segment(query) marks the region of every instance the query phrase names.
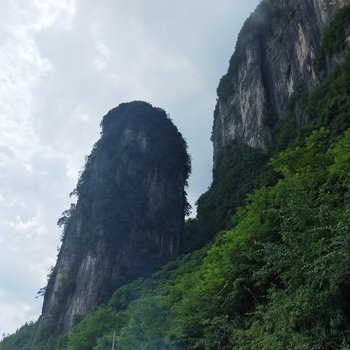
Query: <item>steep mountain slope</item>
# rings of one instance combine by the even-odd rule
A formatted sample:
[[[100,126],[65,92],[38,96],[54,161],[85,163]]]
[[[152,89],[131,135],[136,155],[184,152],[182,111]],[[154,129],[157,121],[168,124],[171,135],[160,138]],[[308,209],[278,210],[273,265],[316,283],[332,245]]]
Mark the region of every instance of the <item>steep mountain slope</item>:
[[[70,334],[55,340],[56,349],[77,350],[87,349],[104,350],[110,348],[114,331],[118,349],[206,350],[233,349],[255,350],[346,349],[350,347],[350,256],[348,252],[350,248],[350,184],[348,175],[350,171],[350,53],[319,86],[299,101],[308,120],[304,127],[292,131],[297,145],[275,155],[270,161],[279,178],[273,186],[263,187],[249,195],[246,206],[240,208],[232,220],[232,229],[217,234],[211,244],[164,267],[151,278],[134,282],[119,289],[107,304],[89,315],[72,329]],[[328,32],[350,7],[342,10],[324,32]],[[218,181],[228,174],[224,172],[218,175]],[[228,171],[231,164],[228,157]]]
[[[154,269],[178,254],[180,237],[183,231],[186,202],[184,189],[190,169],[190,165],[185,142],[164,111],[143,102],[125,103],[112,110],[103,118],[101,138],[95,145],[82,173],[75,192],[78,196],[78,204],[65,212],[59,222],[64,228],[63,239],[57,263],[52,272],[46,290],[42,314],[35,342],[46,339],[51,333],[68,331],[76,317],[83,316],[97,305],[108,300],[116,289],[138,277],[149,275]]]
[[[350,248],[350,181],[350,53],[348,49],[350,20],[350,1],[324,0],[264,0],[242,29],[227,75],[223,77],[218,90],[218,104],[214,115],[213,141],[215,149],[214,178],[210,190],[198,200],[198,218],[191,221],[186,236],[196,246],[215,238],[203,248],[165,265],[150,278],[139,279],[116,290],[108,302],[76,322],[70,332],[62,336],[52,336],[44,346],[34,346],[31,350],[110,350],[114,333],[117,349],[197,350],[238,349],[255,350],[346,349],[350,347],[350,260],[348,252]],[[39,325],[31,324],[23,327],[18,333],[1,343],[0,350],[30,350],[27,339]],[[267,103],[269,114],[263,110]]]
[[[344,4],[350,4],[350,0],[287,0],[266,0],[261,2],[256,10],[245,23],[239,35],[234,53],[231,59],[227,74],[223,76],[217,89],[218,99],[214,114],[212,137],[214,152],[213,182],[209,191],[198,199],[198,229],[208,241],[217,231],[230,227],[230,219],[238,207],[244,204],[247,194],[255,188],[274,184],[277,178],[268,162],[270,156],[303,139],[297,135],[299,130],[308,126],[317,116],[303,105],[304,99],[343,59],[349,45],[350,33],[349,27],[350,11]],[[305,136],[317,125],[313,125],[304,135]],[[319,127],[328,123],[324,121]],[[345,125],[337,131],[344,130]]]
[[[314,64],[320,45],[322,31],[345,4],[350,4],[350,0],[264,0],[245,23],[239,35],[235,52],[231,59],[228,73],[222,77],[218,89],[218,100],[215,112],[213,131],[214,161],[217,160],[220,150],[232,140],[257,148],[268,151],[273,142],[272,135],[272,129],[278,120],[286,118],[287,114],[286,107],[292,95],[301,90],[308,92],[331,70],[334,64],[342,57],[341,52],[348,44],[348,40],[342,42],[336,56],[330,55],[320,71]],[[303,123],[305,118],[302,112],[296,109],[295,117],[299,125]]]
[[[109,350],[115,333],[117,349],[179,350],[198,349],[294,350],[347,349],[350,344],[350,315],[349,311],[350,271],[350,209],[349,205],[350,185],[348,174],[350,170],[350,128],[332,146],[328,148],[329,132],[323,128],[313,133],[308,139],[306,145],[282,153],[273,161],[276,171],[281,172],[281,179],[275,187],[261,189],[251,196],[248,205],[240,210],[237,219],[238,224],[231,230],[218,236],[211,246],[195,252],[167,265],[149,279],[136,281],[117,290],[107,304],[90,313],[74,327],[70,333],[62,337],[52,337],[47,347],[34,349],[67,350]],[[1,350],[26,349],[26,338],[36,325],[26,325],[17,334],[3,341]]]

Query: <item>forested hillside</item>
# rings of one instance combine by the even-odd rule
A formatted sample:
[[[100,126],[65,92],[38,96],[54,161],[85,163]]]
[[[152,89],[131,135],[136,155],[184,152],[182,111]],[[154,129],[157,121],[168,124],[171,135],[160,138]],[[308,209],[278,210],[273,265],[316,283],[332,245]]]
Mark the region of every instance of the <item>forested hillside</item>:
[[[168,263],[149,278],[140,278],[117,289],[110,300],[82,318],[77,318],[71,331],[67,334],[50,336],[45,345],[32,346],[31,340],[36,331],[37,323],[25,325],[15,334],[5,339],[0,345],[0,350],[106,350],[111,348],[114,336],[116,349],[174,350],[191,349],[196,350],[238,349],[255,350],[346,349],[350,347],[350,87],[350,57],[347,40],[350,23],[350,6],[341,8],[323,30],[311,67],[320,76],[314,86],[298,85],[285,104],[284,117],[269,120],[269,140],[264,150],[233,140],[222,146],[216,155],[212,186],[198,201],[198,217],[187,222],[183,249],[191,252]]]
[[[137,281],[118,290],[108,304],[89,315],[74,327],[71,334],[58,339],[57,349],[109,349],[114,331],[116,332],[118,349],[342,349],[350,345],[349,321],[350,235],[349,177],[350,165],[350,130],[346,131],[333,145],[329,147],[329,131],[324,128],[312,133],[303,147],[297,147],[281,153],[271,161],[275,169],[282,177],[275,186],[261,189],[249,196],[248,204],[239,210],[235,218],[237,223],[232,230],[220,233],[213,244],[166,266],[150,279]]]

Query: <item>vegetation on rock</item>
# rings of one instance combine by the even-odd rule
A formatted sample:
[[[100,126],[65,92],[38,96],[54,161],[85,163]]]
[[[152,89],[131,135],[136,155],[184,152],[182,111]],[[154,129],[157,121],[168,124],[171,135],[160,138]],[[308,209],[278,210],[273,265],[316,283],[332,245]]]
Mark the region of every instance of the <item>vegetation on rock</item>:
[[[323,31],[321,39],[320,46],[317,52],[314,62],[315,67],[319,72],[324,66],[326,57],[331,56],[336,53],[342,50],[345,50],[347,45],[346,40],[347,32],[349,31],[350,21],[350,6],[347,5],[340,9],[336,16],[329,26]]]
[[[350,54],[307,97],[301,87],[291,98],[289,116],[275,125],[269,155],[237,143],[228,145],[219,156],[211,187],[198,201],[198,217],[187,222],[186,236],[189,241],[186,251],[204,246],[165,265],[151,277],[138,279],[119,288],[108,302],[82,318],[78,318],[71,332],[63,336],[51,336],[46,347],[30,347],[30,341],[36,325],[26,325],[0,344],[0,350],[110,350],[114,332],[118,349],[210,350],[223,349],[269,350],[292,349],[345,349],[350,347],[350,131]],[[343,28],[349,11],[346,6],[324,34],[325,38],[339,32],[333,28]],[[296,103],[300,105],[306,118],[304,124],[298,128],[292,106]],[[76,191],[80,192],[86,182],[83,178]],[[323,39],[321,47],[327,47],[327,39]],[[332,50],[338,50],[338,43]]]

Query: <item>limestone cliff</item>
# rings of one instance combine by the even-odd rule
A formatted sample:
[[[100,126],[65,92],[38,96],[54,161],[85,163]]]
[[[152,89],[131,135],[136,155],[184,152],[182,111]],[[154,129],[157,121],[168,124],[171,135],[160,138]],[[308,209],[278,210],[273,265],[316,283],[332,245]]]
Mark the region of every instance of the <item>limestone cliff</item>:
[[[35,342],[48,338],[50,334],[66,332],[72,325],[75,318],[88,312],[97,305],[107,300],[118,287],[136,278],[150,274],[156,267],[177,255],[179,250],[179,240],[184,228],[184,214],[187,203],[184,189],[190,169],[190,163],[184,140],[164,111],[143,102],[124,103],[112,110],[103,118],[101,137],[88,158],[75,191],[78,197],[77,204],[72,206],[58,222],[64,227],[63,239],[56,266],[53,270],[47,286],[42,313]]]
[[[307,92],[321,80],[339,58],[339,54],[328,57],[323,69],[319,72],[315,67],[314,63],[320,44],[321,33],[334,17],[341,7],[350,4],[350,0],[263,0],[255,11],[245,23],[239,35],[234,53],[231,59],[227,74],[222,78],[218,90],[218,100],[214,115],[214,121],[212,138],[214,146],[214,167],[217,160],[219,151],[232,140],[267,151],[271,141],[271,129],[278,119],[286,118],[286,106],[292,95],[301,90]],[[304,116],[296,107],[295,114],[299,124],[303,123]]]

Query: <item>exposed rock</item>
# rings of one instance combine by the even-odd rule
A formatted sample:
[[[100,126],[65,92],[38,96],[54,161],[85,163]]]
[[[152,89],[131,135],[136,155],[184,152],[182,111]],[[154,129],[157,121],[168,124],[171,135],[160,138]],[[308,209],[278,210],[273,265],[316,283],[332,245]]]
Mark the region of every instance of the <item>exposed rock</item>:
[[[112,110],[103,118],[101,138],[95,145],[82,173],[75,192],[78,196],[77,205],[72,207],[60,220],[64,225],[64,236],[57,263],[49,280],[44,300],[43,310],[35,342],[46,339],[49,335],[68,331],[77,315],[84,315],[97,305],[109,299],[116,288],[136,278],[148,275],[161,264],[176,256],[179,250],[179,240],[184,228],[184,214],[187,203],[184,189],[190,169],[190,163],[184,140],[164,111],[143,102],[125,103]]]
[[[346,4],[350,4],[350,0],[264,0],[245,23],[239,35],[234,54],[231,59],[228,72],[222,79],[218,88],[218,100],[214,116],[214,120],[212,140],[214,145],[214,167],[220,150],[232,140],[267,151],[271,140],[271,129],[275,122],[286,117],[286,105],[293,94],[299,90],[308,91],[317,84],[339,59],[329,60],[323,72],[317,72],[314,67],[313,62],[320,43],[321,32],[334,17],[338,10]],[[297,114],[298,124],[302,123],[304,117],[299,110]]]

